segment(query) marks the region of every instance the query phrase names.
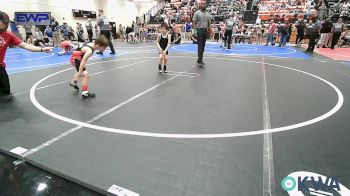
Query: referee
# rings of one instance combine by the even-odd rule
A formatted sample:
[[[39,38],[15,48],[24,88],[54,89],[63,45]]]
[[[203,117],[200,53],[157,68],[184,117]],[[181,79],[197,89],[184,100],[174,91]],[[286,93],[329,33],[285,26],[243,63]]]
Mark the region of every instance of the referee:
[[[193,20],[193,26],[196,30],[197,37],[198,51],[198,56],[197,65],[204,68],[205,64],[203,61],[203,55],[208,32],[210,32],[210,28],[211,26],[210,22],[211,18],[209,14],[206,11],[206,6],[207,8],[206,2],[205,0],[201,0],[199,1],[198,2],[199,6],[199,10],[194,13]]]
[[[99,27],[100,31],[100,35],[105,35],[107,39],[108,39],[110,43],[109,44],[110,50],[111,48],[111,53],[109,54],[113,55],[116,54],[114,49],[113,46],[111,39],[110,41],[111,33],[111,27],[109,23],[109,21],[107,17],[103,15],[103,10],[100,9],[99,12],[99,16],[100,16],[97,21],[97,27]],[[96,52],[99,54],[103,54],[103,52]]]

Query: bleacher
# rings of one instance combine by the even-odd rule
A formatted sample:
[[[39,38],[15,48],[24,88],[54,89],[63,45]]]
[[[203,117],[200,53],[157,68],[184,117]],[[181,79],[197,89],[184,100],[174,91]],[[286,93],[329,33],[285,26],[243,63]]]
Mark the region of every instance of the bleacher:
[[[279,21],[287,19],[291,20],[292,19],[304,19],[305,16],[315,16],[317,15],[317,11],[312,7],[307,7],[304,0],[280,0],[276,1],[270,0],[260,0],[259,5],[258,3],[259,10],[258,14],[259,18],[263,21],[270,20],[274,20]]]
[[[214,21],[223,21],[229,18],[231,14],[236,13],[240,13],[244,14],[244,12],[247,8],[248,2],[245,0],[232,0],[222,1],[212,0],[210,6],[208,6],[207,10],[212,16]]]
[[[328,12],[327,14],[331,17],[333,22],[335,22],[337,18],[341,17],[345,21],[349,21],[350,19],[350,4],[349,0],[326,0],[325,2],[327,6],[328,10]]]
[[[150,22],[157,23],[161,22],[166,21],[173,23],[183,23],[192,20],[193,14],[195,10],[196,12],[196,7],[193,0],[172,0],[166,4],[165,8],[161,10],[155,15],[150,17]],[[211,14],[214,21],[223,21],[230,17],[229,16],[235,12],[244,14],[245,9],[246,11],[248,3],[252,4],[252,2],[249,2],[246,0],[211,0],[211,1],[207,8],[207,12]],[[250,1],[254,0],[249,0]]]

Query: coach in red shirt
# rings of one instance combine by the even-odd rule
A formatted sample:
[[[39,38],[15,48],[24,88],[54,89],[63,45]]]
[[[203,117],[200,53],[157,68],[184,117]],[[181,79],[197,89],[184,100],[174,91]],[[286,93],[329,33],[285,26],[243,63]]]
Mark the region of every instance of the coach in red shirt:
[[[7,31],[10,20],[8,15],[5,13],[0,11],[0,100],[7,100],[5,101],[11,100],[12,96],[10,89],[10,85],[8,75],[5,68],[6,64],[4,63],[4,59],[7,48],[11,45],[14,45],[27,50],[34,52],[52,52],[52,48],[41,48],[31,45],[27,44],[23,42],[13,34],[11,32]]]

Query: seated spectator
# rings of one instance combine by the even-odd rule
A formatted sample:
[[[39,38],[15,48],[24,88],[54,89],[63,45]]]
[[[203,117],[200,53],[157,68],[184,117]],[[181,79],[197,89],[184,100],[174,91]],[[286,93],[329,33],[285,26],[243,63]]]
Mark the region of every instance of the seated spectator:
[[[132,28],[129,26],[127,26],[126,31],[126,42],[129,42],[129,35],[132,31]]]
[[[34,41],[34,45],[37,46],[43,46],[44,48],[44,44],[43,40],[44,38],[43,34],[37,26],[35,29],[34,39],[35,39]]]
[[[176,44],[180,44],[181,42],[181,33],[179,32],[175,32],[171,31],[171,43]]]
[[[29,35],[27,40],[26,41],[27,45],[28,44],[34,45],[34,40],[33,35]]]
[[[348,45],[350,45],[350,32],[348,27],[342,34],[339,42],[339,47],[341,47],[347,44]]]

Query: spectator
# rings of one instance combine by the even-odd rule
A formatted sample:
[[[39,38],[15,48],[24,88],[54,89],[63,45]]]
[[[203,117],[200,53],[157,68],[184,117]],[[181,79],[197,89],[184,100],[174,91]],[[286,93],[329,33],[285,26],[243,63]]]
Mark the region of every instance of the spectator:
[[[29,35],[28,39],[26,41],[27,44],[34,45],[34,40],[33,35]]]
[[[126,42],[130,41],[128,40],[129,36],[129,35],[132,31],[132,28],[128,26],[127,25],[126,32]]]
[[[171,42],[174,44],[180,44],[181,42],[181,34],[182,33],[178,32],[171,31]]]
[[[275,45],[274,37],[276,30],[277,26],[274,22],[274,20],[271,20],[270,23],[267,34],[267,39],[266,46],[268,46],[268,44],[270,41],[272,45]]]
[[[30,35],[33,35],[32,30],[32,26],[31,25],[28,25],[24,26],[24,27],[26,35],[26,41],[28,39]]]
[[[34,40],[35,38],[34,45],[36,46],[40,46],[44,47],[43,36],[43,34],[38,27],[35,27],[35,33]]]
[[[134,24],[134,30],[135,40],[138,41],[140,40],[140,26],[137,22],[135,23]]]
[[[322,0],[322,3],[319,8],[318,13],[318,18],[321,20],[323,20],[327,14],[327,10],[328,10],[324,2]]]
[[[231,17],[225,21],[225,25],[226,29],[224,35],[225,39],[224,37],[224,47],[227,47],[227,49],[231,49],[232,35],[233,34],[234,20],[232,14]]]
[[[342,18],[339,18],[337,23],[334,24],[332,29],[333,35],[331,46],[331,49],[334,49],[338,42],[342,32],[345,30],[345,26],[343,22]]]
[[[289,21],[285,21],[287,22],[285,24],[281,26],[280,31],[281,32],[279,32],[281,36],[280,39],[279,43],[279,47],[284,46],[286,45],[287,39],[289,35],[289,30],[290,26]]]
[[[300,46],[301,41],[304,39],[305,27],[305,22],[304,24],[302,20],[298,21],[297,21],[295,26],[297,29],[296,44],[296,46]]]
[[[92,42],[93,38],[92,40],[93,36],[93,26],[90,18],[89,18],[87,23],[85,25],[86,30],[87,30],[89,42]]]
[[[53,32],[50,26],[46,26],[46,28],[44,32],[45,37],[46,36],[48,40],[47,39],[48,42],[45,41],[45,43],[49,43],[47,44],[52,45]]]
[[[69,39],[69,29],[68,24],[64,22],[63,25],[60,26],[60,33],[64,35],[62,36],[67,36]]]
[[[71,40],[75,39],[74,30],[71,25],[70,27],[69,25],[68,30],[68,34],[69,40]]]
[[[58,47],[60,43],[60,37],[59,32],[60,34],[60,28],[59,24],[55,19],[54,17],[51,17],[51,28],[53,32],[53,45],[54,47]]]
[[[350,32],[348,28],[342,33],[341,40],[339,42],[339,47],[341,47],[345,44],[348,44],[349,46],[350,42]]]
[[[77,22],[76,25],[77,25],[76,28],[76,32],[78,40],[78,42],[85,42],[84,37],[84,32],[83,27],[81,23]]]
[[[289,43],[290,39],[290,37],[292,34],[292,22],[291,24],[289,20],[288,20],[285,22],[287,26],[287,30],[288,34],[286,39],[286,43]]]
[[[124,30],[122,24],[120,24],[119,27],[119,31],[120,39],[124,40]]]
[[[328,46],[329,38],[330,38],[333,25],[330,18],[328,18],[322,22],[321,27],[321,34],[318,44],[317,48],[318,47],[326,48]]]
[[[23,40],[23,39],[20,33],[19,32],[18,27],[15,23],[14,21],[16,20],[14,20],[10,22],[10,25],[11,31],[15,36],[21,40]]]

